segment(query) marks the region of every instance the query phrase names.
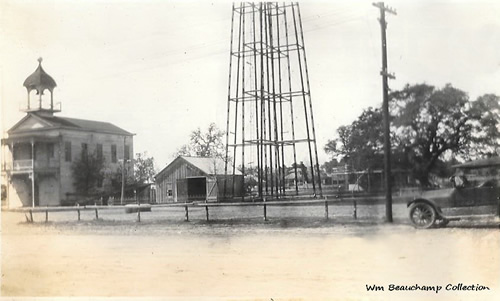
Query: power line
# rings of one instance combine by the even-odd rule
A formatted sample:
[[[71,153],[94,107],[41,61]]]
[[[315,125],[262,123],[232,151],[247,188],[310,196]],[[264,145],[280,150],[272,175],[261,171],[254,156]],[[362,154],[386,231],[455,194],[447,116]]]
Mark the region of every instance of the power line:
[[[185,47],[178,47],[174,49],[160,51],[144,56],[137,60],[140,66],[124,72],[123,70],[102,76],[101,79],[125,76],[138,72],[149,70],[153,70],[189,61],[196,60],[208,57],[228,53],[225,45],[227,41],[226,37],[221,39],[213,40],[195,44]],[[342,12],[336,11],[332,11],[317,15],[321,21],[319,27],[312,28],[304,31],[311,32],[343,24],[360,20],[365,14],[356,13],[354,9],[350,8],[343,8]],[[153,37],[157,37],[161,39],[161,36],[166,35],[167,31],[159,31],[149,36],[131,40],[135,42]],[[207,49],[212,47],[212,51],[193,55],[192,53],[201,50]],[[324,18],[339,15],[345,18],[337,18],[332,22],[326,22],[331,18]],[[193,26],[185,26],[180,29],[185,30],[191,28],[195,28],[201,26],[197,24]],[[216,23],[227,20],[227,18],[217,20],[214,22],[205,22],[201,24]],[[314,21],[313,16],[307,17],[309,25]],[[126,65],[130,66],[132,62],[128,60]],[[184,56],[183,58],[175,59],[175,57]],[[117,45],[110,45],[111,49]]]

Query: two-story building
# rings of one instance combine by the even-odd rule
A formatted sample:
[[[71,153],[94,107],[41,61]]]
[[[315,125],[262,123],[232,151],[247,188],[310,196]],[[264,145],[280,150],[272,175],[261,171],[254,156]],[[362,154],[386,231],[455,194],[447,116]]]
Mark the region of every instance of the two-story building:
[[[28,114],[8,130],[6,138],[2,139],[2,182],[7,196],[3,205],[10,208],[25,206],[53,206],[74,204],[85,197],[89,197],[87,193],[78,192],[75,187],[75,172],[74,163],[82,157],[82,153],[92,153],[96,156],[103,159],[104,163],[100,171],[102,175],[97,182],[93,194],[104,193],[111,191],[117,186],[116,180],[121,173],[123,164],[127,173],[133,173],[133,134],[110,123],[104,122],[78,119],[55,116],[61,109],[60,103],[55,105],[53,95],[56,83],[52,77],[45,72],[39,59],[38,68],[23,82],[28,94],[26,107],[23,111]],[[44,95],[47,91],[51,94],[49,99],[44,99]]]

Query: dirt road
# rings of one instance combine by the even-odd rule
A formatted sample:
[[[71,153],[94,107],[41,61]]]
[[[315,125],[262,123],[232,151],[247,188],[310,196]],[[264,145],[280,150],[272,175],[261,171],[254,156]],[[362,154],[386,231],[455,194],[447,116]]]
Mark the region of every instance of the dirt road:
[[[2,213],[2,275],[1,296],[81,296],[102,297],[121,296],[136,297],[143,296],[197,299],[201,298],[282,300],[294,298],[310,300],[497,300],[500,295],[500,232],[494,222],[477,225],[455,224],[443,229],[417,230],[405,224],[387,225],[364,220],[355,223],[351,220],[326,222],[296,220],[254,223],[221,222],[207,223],[160,222],[126,223],[118,221],[94,221],[27,224],[21,223],[19,214]],[[442,286],[440,292],[419,290],[389,291],[390,283],[410,289],[416,286]],[[490,288],[479,291],[449,290],[461,283],[466,287],[474,284]],[[385,291],[367,291],[367,284],[383,287]]]

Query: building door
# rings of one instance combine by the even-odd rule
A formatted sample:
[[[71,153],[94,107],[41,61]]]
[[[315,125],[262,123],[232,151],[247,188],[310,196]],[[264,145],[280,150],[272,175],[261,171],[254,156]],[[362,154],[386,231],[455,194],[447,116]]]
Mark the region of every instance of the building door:
[[[207,179],[207,190],[208,188],[207,195],[207,201],[210,202],[217,202],[218,198],[218,182],[216,177],[211,178]]]
[[[39,185],[36,180],[35,182],[35,186],[34,184],[35,192],[35,196],[34,198],[35,206],[39,206],[40,204],[40,192]]]
[[[207,193],[206,184],[206,178],[204,177],[194,177],[192,178],[187,178],[187,185],[188,199],[191,201],[200,201],[200,200],[204,201],[206,198]]]

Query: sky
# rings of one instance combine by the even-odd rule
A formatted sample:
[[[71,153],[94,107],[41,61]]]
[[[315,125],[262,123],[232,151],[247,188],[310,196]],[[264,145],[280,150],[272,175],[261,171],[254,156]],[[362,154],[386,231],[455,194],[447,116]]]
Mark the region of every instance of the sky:
[[[0,5],[0,72],[1,124],[3,133],[25,115],[18,109],[26,103],[26,91],[22,83],[37,67],[39,57],[43,57],[43,67],[57,82],[53,100],[62,104],[61,116],[110,122],[134,134],[134,149],[154,157],[157,169],[161,169],[172,160],[176,149],[188,142],[190,132],[199,127],[206,128],[212,121],[225,130],[227,103],[231,15],[231,1],[109,1],[57,0],[21,1],[1,0]],[[397,77],[388,84],[392,90],[402,89],[406,84],[424,83],[440,87],[448,83],[468,93],[471,100],[487,93],[500,94],[500,1],[385,1],[398,15],[387,14],[388,68]],[[328,140],[336,137],[336,128],[354,121],[364,108],[380,106],[382,101],[380,26],[378,20],[379,12],[370,1],[309,1],[300,2],[310,80],[320,164],[331,158],[322,150]]]

